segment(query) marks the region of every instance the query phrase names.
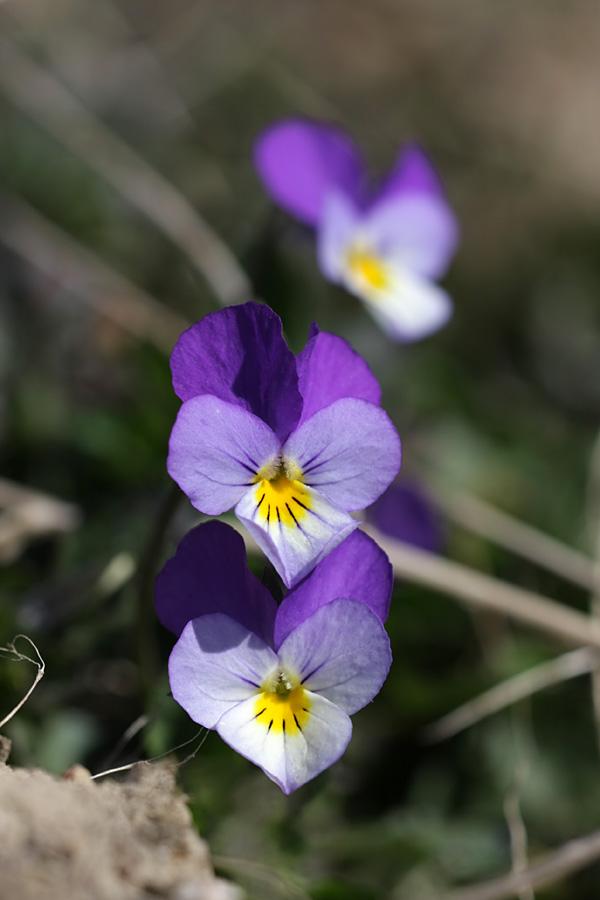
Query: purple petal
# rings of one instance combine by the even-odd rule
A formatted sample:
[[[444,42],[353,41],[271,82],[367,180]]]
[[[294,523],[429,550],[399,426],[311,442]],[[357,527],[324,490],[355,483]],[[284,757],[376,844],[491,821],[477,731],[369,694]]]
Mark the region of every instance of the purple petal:
[[[362,708],[379,692],[391,665],[391,653],[389,639],[381,622],[365,603],[355,600],[340,599],[323,606],[296,628],[285,640],[279,649],[278,656],[285,669],[296,673],[304,689],[322,695],[350,715]]]
[[[169,679],[173,697],[186,711],[194,721],[208,728],[214,728],[220,717],[230,709],[258,692],[262,683],[277,666],[277,656],[262,640],[239,623],[225,615],[213,614],[190,621],[185,627],[171,654],[169,661]]]
[[[363,164],[356,146],[343,131],[332,125],[300,119],[290,119],[276,123],[265,130],[256,142],[254,154],[255,167],[265,187],[275,202],[299,219],[309,225],[315,225],[319,222],[325,196],[333,187],[354,196],[358,191],[363,174]]]
[[[232,508],[247,490],[262,467],[273,463],[280,453],[280,442],[268,425],[247,410],[210,395],[192,397],[182,405],[171,434],[167,464],[168,471],[197,509],[209,515],[218,515]]]
[[[438,553],[442,550],[443,542],[441,525],[438,514],[424,491],[415,484],[393,484],[368,511],[368,518],[381,532],[395,539],[421,548],[428,551]]]
[[[339,509],[320,494],[297,482],[289,482],[286,490],[275,493],[264,482],[258,484],[245,494],[235,508],[236,515],[243,523],[276,569],[288,588],[304,577],[334,548],[358,527],[359,523],[344,511]],[[266,493],[270,494],[271,504],[267,498]]]
[[[381,397],[381,392],[377,380],[366,363],[345,340],[335,335],[317,331],[313,326],[313,333],[305,348],[297,357],[297,365],[300,391],[304,401],[300,423],[310,418],[314,413],[340,399],[347,397],[362,399],[379,406]]]
[[[384,411],[372,404],[360,399],[344,398],[319,411],[306,421],[290,436],[283,449],[284,456],[294,460],[302,471],[302,482],[315,488],[336,506],[344,510],[359,510],[371,505],[394,479],[400,467],[401,457],[400,439],[394,426]]]
[[[364,601],[383,623],[387,618],[393,585],[393,569],[386,555],[374,541],[361,531],[355,531],[324,558],[306,578],[287,594],[276,613],[274,645],[277,649],[285,639],[297,626],[320,608],[333,600],[342,598]]]
[[[371,209],[363,222],[364,234],[382,259],[393,262],[424,279],[438,279],[444,274],[456,250],[459,236],[459,230],[457,220],[449,206],[443,198],[411,193],[388,198]]]
[[[269,307],[255,303],[246,303],[209,314],[182,334],[172,353],[171,362],[174,390],[183,401],[199,395],[210,394],[242,407],[265,421],[282,440],[292,431],[300,416],[302,401],[297,384],[296,363],[282,336],[281,320]]]
[[[187,534],[178,546],[175,556],[166,563],[155,582],[155,603],[160,622],[178,636],[189,621],[205,615],[219,612],[235,620],[271,645],[273,637],[273,626],[277,605],[268,591],[247,568],[245,546],[242,537],[228,525],[217,521],[212,521],[200,525]]]
[[[217,731],[230,746],[243,756],[260,767],[285,793],[289,794],[336,762],[345,750],[351,737],[352,727],[349,717],[338,707],[321,696],[304,692],[311,710],[308,720],[292,734],[268,728],[256,714],[256,698],[250,698],[231,709],[218,722]]]
[[[427,155],[419,145],[413,143],[402,149],[397,158],[389,174],[382,184],[373,200],[372,205],[378,202],[387,200],[393,197],[410,193],[422,193],[444,198],[445,193],[441,178]]]

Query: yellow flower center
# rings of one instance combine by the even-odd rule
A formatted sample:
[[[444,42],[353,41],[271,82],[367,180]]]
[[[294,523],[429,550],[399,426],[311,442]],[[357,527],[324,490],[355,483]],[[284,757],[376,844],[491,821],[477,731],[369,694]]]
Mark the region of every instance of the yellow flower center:
[[[301,481],[302,473],[298,466],[293,463],[288,462],[285,465],[281,462],[273,472],[273,466],[267,467],[260,471],[256,477],[258,481],[255,493],[258,514],[268,525],[272,523],[281,524],[291,527],[297,527],[311,507],[311,495]]]
[[[261,686],[261,692],[257,697],[255,703],[255,719],[264,725],[267,732],[284,733],[288,735],[293,735],[301,732],[304,726],[309,721],[311,703],[308,695],[296,679],[292,677],[282,669],[277,669]]]
[[[385,289],[389,284],[389,279],[384,262],[378,257],[370,251],[355,246],[350,249],[347,256],[347,264],[353,276],[365,286],[381,290]]]

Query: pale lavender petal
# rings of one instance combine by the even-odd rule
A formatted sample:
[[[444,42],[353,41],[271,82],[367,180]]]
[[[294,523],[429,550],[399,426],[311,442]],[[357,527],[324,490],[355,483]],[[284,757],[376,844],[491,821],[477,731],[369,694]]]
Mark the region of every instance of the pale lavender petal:
[[[271,645],[273,638],[273,626],[277,605],[269,592],[247,568],[245,546],[242,537],[230,526],[218,521],[210,521],[200,525],[188,533],[180,543],[174,556],[164,565],[155,582],[155,605],[160,621],[178,636],[189,621],[205,615],[219,612],[235,620]]]
[[[363,164],[358,151],[351,139],[341,130],[328,124],[301,119],[290,119],[276,123],[265,130],[256,142],[254,154],[255,167],[265,187],[275,202],[306,224],[315,225],[319,222],[325,197],[329,191],[336,187],[352,196],[357,193],[363,176]]]
[[[417,144],[412,143],[402,149],[397,158],[389,174],[384,181],[373,200],[372,204],[410,193],[420,193],[444,198],[445,192],[441,179],[433,164],[423,149]]]
[[[391,653],[389,639],[381,622],[365,603],[357,600],[339,599],[319,608],[313,615],[303,621],[281,644],[278,655],[284,667],[296,673],[304,689],[322,695],[350,715],[357,711],[371,701],[381,688],[391,665]]]
[[[293,734],[270,729],[256,715],[256,702],[254,698],[248,699],[229,710],[217,723],[217,731],[230,746],[243,756],[260,767],[285,793],[289,794],[336,762],[346,749],[352,733],[352,724],[347,714],[323,697],[306,692],[310,710],[308,721]]]
[[[350,246],[359,232],[361,223],[361,213],[358,207],[351,197],[338,191],[332,191],[325,199],[322,218],[317,237],[317,255],[320,270],[325,277],[335,283],[340,283],[347,266],[347,258]]]
[[[171,434],[167,464],[168,471],[196,508],[208,515],[218,515],[232,508],[246,491],[261,468],[274,462],[279,455],[280,441],[263,421],[244,409],[210,395],[191,398],[182,405]]]
[[[388,266],[387,273],[388,281],[385,288],[366,292],[355,291],[361,298],[372,316],[391,339],[401,342],[409,342],[419,340],[440,329],[448,322],[453,312],[453,303],[448,293],[434,283],[416,276],[408,270],[400,266]]]
[[[381,397],[379,384],[365,361],[353,349],[347,341],[335,335],[319,331],[313,324],[310,338],[305,348],[297,357],[299,387],[304,403],[300,422],[304,421],[321,409],[344,397],[354,397],[379,405]]]
[[[383,533],[395,539],[435,553],[442,552],[443,538],[440,517],[428,495],[418,484],[393,484],[367,512],[369,520]]]
[[[274,645],[276,649],[297,626],[320,608],[333,600],[342,598],[363,601],[383,623],[387,618],[393,585],[393,569],[385,553],[374,541],[361,531],[356,530],[327,555],[308,576],[287,594],[277,611],[275,622]]]
[[[410,193],[381,202],[371,209],[363,222],[363,229],[367,242],[381,258],[394,263],[425,279],[438,279],[445,273],[457,247],[459,235],[458,222],[445,199],[429,195]]]
[[[206,316],[181,335],[171,357],[174,390],[183,401],[199,395],[210,394],[246,409],[265,421],[283,441],[295,426],[300,416],[302,401],[298,390],[295,358],[283,340],[281,320],[268,306],[251,302],[217,311]]]
[[[192,620],[185,627],[171,654],[169,661],[169,679],[173,697],[196,723],[213,729],[221,716],[236,705],[259,692],[262,684],[279,663],[272,649],[253,633],[227,615],[215,614]]]
[[[264,488],[259,484],[247,491],[235,508],[236,515],[243,523],[280,575],[287,587],[291,587],[304,577],[332,550],[361,524],[318,492],[300,484],[290,483],[289,489],[279,498],[272,496],[263,500]]]
[[[286,458],[293,459],[302,471],[302,481],[315,488],[333,504],[343,510],[360,510],[374,502],[395,478],[400,467],[401,457],[400,439],[395,428],[385,412],[371,403],[359,399],[344,398],[317,412],[293,433],[284,446],[283,453]]]

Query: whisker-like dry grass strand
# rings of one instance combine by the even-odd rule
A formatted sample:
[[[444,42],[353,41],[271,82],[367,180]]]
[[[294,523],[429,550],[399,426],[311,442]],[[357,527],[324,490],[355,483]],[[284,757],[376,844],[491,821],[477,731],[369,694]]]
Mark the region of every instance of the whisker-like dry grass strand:
[[[111,768],[95,774],[91,776],[92,780],[96,780],[111,775],[131,770],[137,766],[148,765],[153,765],[168,756],[196,741],[201,734],[201,739],[192,752],[187,755],[184,759],[173,764],[170,768],[179,768],[193,759],[197,754],[205,742],[209,734],[209,730],[201,727],[193,737],[171,749],[155,757],[145,760],[137,760],[117,767]]]

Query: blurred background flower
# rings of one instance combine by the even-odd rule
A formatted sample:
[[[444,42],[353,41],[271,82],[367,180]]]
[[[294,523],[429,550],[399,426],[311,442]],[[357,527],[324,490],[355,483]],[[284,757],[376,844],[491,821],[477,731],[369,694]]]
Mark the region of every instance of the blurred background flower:
[[[393,483],[367,512],[367,517],[380,532],[395,539],[434,553],[441,553],[444,545],[442,515],[436,507],[427,490],[416,481],[401,483]]]
[[[373,317],[391,338],[403,342],[421,339],[445,325],[452,312],[452,300],[433,282],[444,275],[458,243],[458,225],[444,195],[442,184],[426,154],[416,145],[408,145],[401,151],[389,173],[374,183],[368,176],[365,164],[358,149],[344,132],[329,123],[299,119],[287,119],[273,124],[260,135],[254,149],[255,165],[267,191],[278,205],[315,229],[319,266],[324,276],[359,297]]]

